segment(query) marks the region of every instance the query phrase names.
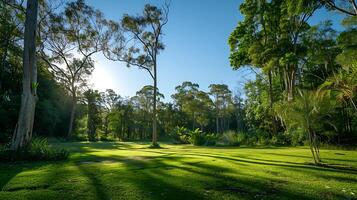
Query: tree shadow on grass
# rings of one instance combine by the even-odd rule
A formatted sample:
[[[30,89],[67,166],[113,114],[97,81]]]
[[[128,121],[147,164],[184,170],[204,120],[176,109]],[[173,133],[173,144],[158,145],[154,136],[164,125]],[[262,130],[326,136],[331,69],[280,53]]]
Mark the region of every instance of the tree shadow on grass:
[[[95,191],[96,197],[95,199],[102,200],[107,200],[111,199],[108,194],[106,190],[105,186],[102,182],[100,177],[97,175],[98,171],[96,168],[91,168],[83,167],[82,165],[78,165],[78,167],[79,171],[85,175],[89,180],[90,183],[93,187]]]
[[[290,157],[305,158],[310,158],[311,160],[312,156],[294,155],[287,154],[277,153],[270,153],[270,154],[279,156]],[[357,163],[357,160],[349,159],[345,159],[329,158],[324,158],[322,155],[322,159],[324,160],[339,161],[349,162],[353,162]]]
[[[219,159],[227,160],[246,163],[262,165],[267,165],[280,167],[295,168],[309,169],[313,170],[337,172],[349,173],[353,174],[357,174],[357,170],[355,168],[345,167],[339,167],[341,168],[333,167],[328,165],[322,166],[308,164],[300,163],[284,163],[284,161],[271,161],[273,160],[260,161],[259,159],[253,158],[248,158],[246,157],[242,159],[242,158],[233,157],[220,155],[203,153],[184,153],[184,155],[187,155],[209,157]],[[328,166],[330,167],[325,167]]]
[[[21,187],[19,188],[7,188],[8,183],[15,177],[22,172],[39,169],[40,168],[50,164],[51,163],[56,163],[56,161],[50,162],[42,161],[30,162],[20,161],[22,162],[17,162],[1,163],[0,166],[0,191],[17,190],[22,189]],[[36,187],[32,187],[31,189],[36,189]]]
[[[72,179],[76,176],[76,172],[88,180],[90,195],[94,195],[96,199],[188,199],[221,199],[225,198],[234,199],[275,199],[279,198],[288,199],[315,199],[310,193],[304,193],[304,190],[286,189],[285,183],[271,177],[260,177],[258,174],[253,176],[242,170],[233,170],[232,166],[228,167],[214,163],[213,160],[220,159],[231,162],[236,167],[243,165],[266,165],[298,171],[302,173],[309,173],[324,171],[321,167],[305,165],[302,163],[286,163],[273,160],[265,160],[246,157],[242,158],[223,155],[188,151],[148,150],[142,151],[154,153],[159,156],[147,156],[103,155],[87,154],[79,160],[73,160],[67,163],[72,167],[75,167],[78,171],[69,173],[60,169],[64,166],[56,165],[57,169],[51,168],[52,172],[48,174],[46,179],[43,180],[45,184],[52,183],[62,179]],[[343,199],[344,197],[337,193],[332,193],[330,197],[334,199]],[[56,189],[69,193],[73,192],[67,188],[54,188],[50,187],[49,189]],[[345,173],[347,171],[342,170],[328,169],[332,172]],[[18,168],[19,172],[29,170],[26,168]],[[113,150],[118,150],[116,145],[113,145]],[[10,172],[13,176],[17,176],[14,169],[14,173]],[[86,144],[90,149],[92,144]],[[298,186],[298,183],[289,183]],[[105,147],[112,146],[109,143]],[[352,181],[344,179],[340,181]],[[93,145],[98,149],[100,146]],[[67,183],[66,187],[72,186]],[[110,167],[106,168],[108,163]],[[92,152],[89,148],[88,152]],[[7,172],[8,168],[3,172]]]
[[[273,199],[280,197],[291,199],[315,199],[303,192],[305,191],[296,191],[282,190],[278,187],[285,183],[280,182],[275,179],[248,175],[243,172],[239,171],[239,177],[234,177],[226,174],[232,174],[232,168],[214,165],[210,161],[204,160],[184,161],[188,157],[176,156],[166,156],[163,152],[162,155],[155,158],[151,157],[145,159],[139,158],[121,156],[99,157],[99,163],[93,164],[91,170],[83,166],[79,166],[86,176],[92,179],[91,184],[95,186],[98,199],[105,199],[111,197],[115,198],[121,195],[128,195],[128,191],[108,191],[105,185],[110,183],[101,182],[100,168],[100,162],[108,160],[122,164],[124,167],[124,175],[120,171],[113,171],[112,180],[118,180],[134,186],[138,194],[128,197],[128,199],[210,199],[215,193],[216,199],[222,197],[222,195],[228,198],[241,199],[249,199],[264,198]],[[232,161],[266,165],[273,164],[274,166],[285,167],[288,165],[280,165],[272,163],[259,162],[255,162],[239,159],[227,159]],[[194,154],[203,157],[213,157],[219,159],[226,159],[226,157],[203,154]],[[344,198],[338,194],[330,194],[335,198]],[[188,174],[190,175],[180,175],[180,173]],[[182,153],[185,155],[193,153]],[[181,172],[173,171],[171,170],[178,170]]]

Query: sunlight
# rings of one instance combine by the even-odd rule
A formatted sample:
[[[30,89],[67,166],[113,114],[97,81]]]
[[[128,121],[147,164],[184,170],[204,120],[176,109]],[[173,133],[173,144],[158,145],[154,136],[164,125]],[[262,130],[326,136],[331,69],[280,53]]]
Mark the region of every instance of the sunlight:
[[[111,71],[105,69],[106,67],[98,65],[97,66],[94,71],[91,78],[90,79],[90,84],[94,86],[94,88],[100,91],[104,91],[107,89],[112,88],[114,89],[115,87],[116,89],[119,84],[116,84],[114,80],[115,78],[115,74],[111,73]]]

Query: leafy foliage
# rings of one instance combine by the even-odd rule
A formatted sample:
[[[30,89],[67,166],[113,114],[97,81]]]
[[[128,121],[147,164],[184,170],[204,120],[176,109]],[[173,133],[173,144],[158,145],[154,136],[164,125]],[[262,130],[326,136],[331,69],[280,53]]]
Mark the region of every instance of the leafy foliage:
[[[14,151],[3,149],[5,150],[0,151],[0,160],[5,161],[24,161],[22,160],[31,161],[53,161],[66,160],[69,156],[69,152],[66,150],[62,148],[56,148],[51,146],[48,142],[46,138],[34,138],[31,142],[30,146],[26,148],[19,151]]]

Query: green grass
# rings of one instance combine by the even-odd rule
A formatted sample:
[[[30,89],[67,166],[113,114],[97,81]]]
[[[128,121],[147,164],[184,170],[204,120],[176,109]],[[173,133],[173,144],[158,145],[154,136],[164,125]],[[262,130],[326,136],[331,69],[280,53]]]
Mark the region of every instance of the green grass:
[[[311,164],[312,160],[308,149],[303,147],[299,148],[272,147],[240,148],[196,147],[188,145],[162,145],[162,149],[149,149],[148,144],[128,143],[111,143],[61,143],[55,144],[69,149],[72,153],[68,161],[46,162],[0,163],[0,199],[71,199],[75,200],[86,199],[216,199],[356,199],[357,191],[357,151],[329,150],[321,150],[322,160],[331,166],[319,167]]]

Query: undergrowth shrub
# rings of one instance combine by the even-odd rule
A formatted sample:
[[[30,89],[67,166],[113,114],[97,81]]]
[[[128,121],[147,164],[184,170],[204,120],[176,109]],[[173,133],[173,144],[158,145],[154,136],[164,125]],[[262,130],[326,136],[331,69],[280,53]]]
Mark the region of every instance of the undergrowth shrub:
[[[220,139],[220,141],[223,145],[232,146],[240,146],[243,141],[244,143],[245,139],[245,135],[242,133],[237,133],[233,131],[228,131],[224,132]]]
[[[194,130],[189,132],[190,138],[191,143],[196,146],[201,146],[205,144],[206,143],[206,139],[204,133],[198,128]]]
[[[114,142],[118,140],[114,137],[115,136],[111,134],[105,135],[106,134],[101,134],[100,137],[100,141],[105,142]]]
[[[214,146],[216,145],[219,138],[216,134],[212,133],[204,135],[205,139],[205,146]]]
[[[176,144],[189,144],[190,142],[191,136],[188,129],[184,127],[177,127],[179,126],[175,127],[173,131],[169,134],[174,141],[172,141]]]
[[[65,160],[69,157],[69,152],[66,150],[62,148],[56,148],[50,145],[47,140],[46,138],[33,138],[30,145],[28,147],[18,151],[13,151],[5,148],[2,150],[0,150],[0,160],[5,161],[52,161]]]

